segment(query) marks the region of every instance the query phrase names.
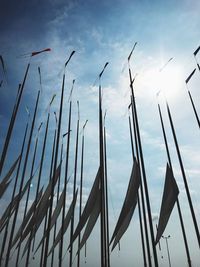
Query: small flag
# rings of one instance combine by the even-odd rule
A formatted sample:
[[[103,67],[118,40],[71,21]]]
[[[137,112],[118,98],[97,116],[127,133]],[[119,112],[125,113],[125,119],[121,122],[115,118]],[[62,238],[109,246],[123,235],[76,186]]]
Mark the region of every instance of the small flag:
[[[167,163],[164,189],[161,207],[159,220],[156,238],[155,244],[157,244],[159,241],[166,227],[170,216],[173,209],[174,205],[178,198],[179,190],[174,177],[171,169]]]
[[[74,53],[76,52],[74,51],[72,51],[68,59],[65,64],[65,68],[66,67]]]
[[[195,55],[193,56],[196,56],[200,49],[200,45],[195,51],[193,54]]]
[[[136,41],[128,57],[128,61],[130,61],[130,59],[135,48],[137,44],[137,43]]]
[[[185,81],[186,83],[187,84],[194,74],[196,70],[196,68],[195,68]]]

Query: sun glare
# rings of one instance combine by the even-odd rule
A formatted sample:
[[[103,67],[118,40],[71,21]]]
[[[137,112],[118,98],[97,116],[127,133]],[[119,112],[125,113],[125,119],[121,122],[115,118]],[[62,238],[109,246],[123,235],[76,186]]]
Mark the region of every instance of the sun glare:
[[[160,91],[168,98],[166,99],[172,98],[176,98],[178,95],[180,90],[183,85],[183,78],[182,69],[180,66],[176,66],[173,64],[169,64],[169,66],[166,66],[161,72],[159,69],[153,68],[148,69],[144,71],[142,75],[140,77],[140,82],[144,89],[150,91],[147,93],[151,94],[155,94],[154,95]]]

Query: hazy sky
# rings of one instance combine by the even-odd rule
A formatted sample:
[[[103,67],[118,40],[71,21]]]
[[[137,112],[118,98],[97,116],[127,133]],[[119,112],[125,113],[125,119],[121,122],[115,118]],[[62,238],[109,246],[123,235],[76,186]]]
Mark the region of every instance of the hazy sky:
[[[193,53],[200,44],[199,32],[200,26],[200,4],[198,0],[171,1],[136,0],[96,1],[92,0],[60,1],[51,0],[43,1],[17,1],[1,1],[0,10],[0,53],[4,59],[6,70],[6,78],[0,67],[0,79],[3,83],[0,89],[0,147],[2,147],[18,86],[22,80],[29,58],[24,58],[20,55],[49,47],[53,50],[31,59],[31,66],[5,166],[5,170],[18,155],[27,118],[25,106],[28,106],[32,115],[37,92],[40,87],[37,69],[40,65],[42,77],[42,93],[39,105],[39,111],[36,121],[36,129],[47,116],[46,108],[53,94],[58,94],[52,107],[47,150],[50,154],[55,122],[53,112],[58,110],[64,64],[72,50],[76,51],[67,69],[62,133],[67,132],[68,99],[73,79],[76,79],[73,98],[72,145],[70,149],[70,167],[69,174],[73,174],[77,111],[76,100],[80,101],[81,128],[87,118],[88,123],[85,133],[86,142],[85,151],[84,193],[85,200],[90,189],[98,167],[98,84],[94,82],[106,61],[110,62],[102,79],[103,95],[103,109],[107,111],[106,125],[107,133],[110,235],[115,226],[125,195],[132,165],[132,159],[129,134],[127,106],[130,102],[128,71],[126,61],[135,42],[138,42],[131,61],[132,72],[137,75],[135,85],[135,93],[139,119],[152,212],[156,224],[160,208],[167,160],[157,108],[158,100],[161,105],[172,157],[174,172],[180,191],[179,197],[184,217],[193,266],[198,266],[200,256],[182,179],[167,115],[164,99],[166,97],[170,106],[177,134],[197,219],[200,223],[199,189],[200,191],[199,174],[200,155],[199,130],[189,101],[185,84],[185,80],[196,66]],[[130,226],[122,239],[120,252],[116,249],[111,255],[111,266],[143,266],[137,207]],[[175,207],[164,235],[171,234],[170,247],[172,266],[187,266],[186,258],[177,210]],[[99,225],[98,222],[88,242],[87,262],[85,266],[100,266],[100,248]],[[199,96],[200,72],[196,72],[189,85],[198,112],[200,113]],[[158,252],[160,266],[168,266],[165,244],[162,240],[162,252]],[[47,155],[45,162],[42,179],[44,185],[48,179],[49,159]],[[9,189],[1,202],[1,211],[11,197]],[[171,58],[173,58],[161,74],[159,70]],[[68,200],[71,200],[72,188],[71,182],[68,191]],[[39,139],[41,144],[44,134],[44,126]],[[34,141],[31,148],[30,163],[32,158]],[[66,248],[68,245],[68,233],[65,240]],[[35,182],[33,181],[32,193],[34,194]],[[23,214],[23,202],[19,213]],[[84,252],[82,252],[82,261],[84,266]],[[155,94],[161,90],[158,99]],[[64,260],[68,263],[68,254]],[[78,169],[78,184],[80,178]],[[30,266],[35,266],[34,260]],[[37,134],[35,130],[34,140]]]

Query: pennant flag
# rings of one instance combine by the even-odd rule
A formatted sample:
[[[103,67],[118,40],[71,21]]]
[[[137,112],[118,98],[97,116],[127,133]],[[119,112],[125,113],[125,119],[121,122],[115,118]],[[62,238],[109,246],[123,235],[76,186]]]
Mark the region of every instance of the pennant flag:
[[[196,70],[196,68],[195,68],[185,81],[186,83],[187,84],[194,74]]]
[[[0,87],[2,87],[3,81],[2,79],[0,82]]]
[[[99,77],[100,79],[105,69],[109,63],[110,62],[106,62],[102,71],[99,75]]]
[[[165,229],[172,211],[175,203],[176,202],[178,198],[179,190],[174,177],[171,169],[167,163],[164,189],[161,207],[159,220],[156,238],[155,244],[157,244],[159,241]]]
[[[56,95],[55,93],[52,97],[51,102],[50,100],[49,106],[51,106],[56,96]]]
[[[40,86],[41,88],[41,92],[42,90],[42,85],[41,72],[40,67],[38,67],[39,79]]]
[[[11,167],[7,174],[6,175],[3,179],[0,184],[0,198],[2,197],[7,187],[6,185],[8,182],[15,169],[20,158],[20,156],[18,156],[18,157],[14,163]]]
[[[38,132],[39,132],[43,124],[43,122],[41,122],[39,127],[38,128]]]
[[[63,206],[64,196],[64,189],[60,197],[52,215],[51,220],[50,231],[52,228],[55,224],[58,217]],[[35,252],[35,254],[43,242],[46,237],[46,236],[48,232],[45,232],[45,233],[42,238]]]
[[[193,54],[195,55],[193,56],[196,56],[200,49],[200,45],[195,51]]]
[[[78,190],[77,188],[74,199],[72,201],[68,211],[65,217],[63,227],[63,236],[66,231],[68,227],[71,220],[71,219],[76,202],[77,198]],[[48,257],[52,252],[53,250],[57,245],[60,241],[61,237],[62,230],[62,226],[58,233],[53,244],[53,245],[48,254]]]
[[[6,75],[6,71],[3,57],[2,56],[1,54],[0,56],[0,60],[4,74],[5,75]]]
[[[22,236],[22,242],[30,232],[34,226],[34,232],[36,232],[40,225],[46,213],[50,203],[50,199],[49,198],[51,194],[51,190],[52,186],[54,187],[58,179],[60,171],[61,165],[62,164],[60,164],[57,169],[55,175],[55,179],[51,178],[51,179],[42,197],[34,214],[26,228]],[[54,179],[55,183],[53,185],[53,181]]]
[[[34,208],[36,204],[37,206],[37,203],[39,203],[40,200],[42,195],[43,190],[43,186],[38,195],[38,197],[37,201],[36,203],[36,199],[34,200],[25,217],[14,238],[12,242],[12,248],[15,245],[23,231],[23,230],[26,226],[28,222],[33,214]]]
[[[112,243],[115,238],[116,242],[114,243],[113,248],[113,250],[116,244],[117,241],[118,243],[120,239],[123,234],[126,230],[129,224],[133,214],[135,207],[137,203],[138,191],[140,184],[141,180],[139,171],[139,167],[137,162],[135,158],[130,179],[126,195],[122,209],[117,223],[111,239],[110,244]]]
[[[96,198],[98,194],[99,187],[100,175],[100,170],[99,168],[94,182],[91,190],[89,196],[82,214],[79,222],[73,235],[71,243],[73,243],[75,239],[76,239],[83,228],[89,217],[94,208],[96,200]],[[70,243],[69,248],[71,245]]]
[[[11,182],[11,180],[6,183],[1,184],[0,187],[0,200],[1,198],[6,191],[8,187]]]
[[[128,61],[130,61],[130,59],[135,48],[137,44],[137,43],[136,41],[128,57]]]
[[[130,210],[126,217],[125,218],[123,222],[116,235],[113,243],[112,250],[113,251],[116,245],[119,244],[121,238],[128,228],[129,225],[133,215],[135,207],[137,203],[137,201],[135,198],[135,203],[133,203],[133,205]]]
[[[101,208],[100,201],[100,197],[101,195],[100,188],[97,193],[97,196],[94,207],[91,213],[86,226],[82,239],[80,243],[80,247],[78,249],[77,253],[78,255],[78,251],[84,246],[92,231],[95,225],[100,213],[100,206]]]
[[[159,69],[159,73],[160,72],[168,65],[171,60],[173,60],[173,57],[171,58],[165,63],[163,67]]]
[[[74,53],[76,52],[74,51],[73,50],[65,64],[65,68],[66,67]]]
[[[71,100],[74,87],[75,79],[74,79],[72,83],[72,87],[70,93],[68,100],[68,102]]]
[[[45,52],[50,52],[51,50],[51,48],[46,48],[46,49],[39,51],[35,51],[31,53],[31,57],[39,54]]]

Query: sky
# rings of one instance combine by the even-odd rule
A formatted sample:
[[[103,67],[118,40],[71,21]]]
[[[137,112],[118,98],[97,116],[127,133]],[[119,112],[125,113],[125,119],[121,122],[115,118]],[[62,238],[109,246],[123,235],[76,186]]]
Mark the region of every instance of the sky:
[[[180,192],[179,197],[186,228],[193,266],[198,266],[200,255],[182,178],[164,101],[168,101],[174,123],[198,224],[200,220],[199,189],[200,161],[199,150],[200,146],[198,126],[188,96],[185,80],[196,66],[193,53],[200,44],[199,32],[200,26],[199,10],[200,4],[197,0],[170,1],[145,0],[85,1],[81,0],[59,1],[51,0],[39,1],[1,1],[0,14],[0,32],[1,36],[0,51],[5,63],[6,73],[0,67],[0,78],[3,82],[0,88],[0,151],[2,149],[18,86],[22,81],[27,64],[31,62],[30,69],[8,152],[3,173],[7,170],[19,153],[27,120],[26,105],[31,112],[31,120],[38,90],[41,89],[38,72],[38,65],[41,69],[42,89],[31,151],[27,171],[27,177],[30,172],[32,156],[38,128],[41,122],[45,122],[39,134],[38,155],[35,166],[39,164],[42,143],[44,136],[48,105],[53,95],[56,94],[56,100],[52,103],[47,150],[42,177],[42,183],[47,184],[49,172],[49,159],[55,126],[54,110],[58,113],[64,64],[72,51],[76,51],[66,70],[66,82],[61,133],[67,132],[68,111],[69,105],[68,101],[73,79],[75,79],[73,98],[72,132],[69,173],[73,178],[76,127],[77,119],[77,99],[80,103],[80,129],[88,121],[85,132],[84,188],[83,192],[85,202],[99,165],[98,136],[98,82],[97,78],[105,63],[109,63],[102,78],[103,104],[103,111],[107,110],[106,123],[108,173],[109,211],[110,236],[114,229],[126,192],[132,166],[132,159],[127,107],[130,103],[130,96],[127,58],[135,42],[137,42],[130,64],[134,75],[137,74],[134,87],[150,198],[152,214],[154,219],[154,228],[157,223],[162,197],[167,160],[159,117],[157,104],[160,103],[167,134],[174,173]],[[143,266],[138,211],[136,207],[130,226],[121,241],[121,250],[115,249],[111,254],[111,266]],[[175,206],[164,234],[170,235],[169,244],[172,266],[187,266],[187,261],[176,207]],[[81,257],[82,266],[100,266],[100,248],[99,223],[98,221],[87,243],[88,250],[86,264],[83,251]],[[197,69],[188,86],[200,114],[199,93],[200,73]],[[158,250],[159,266],[168,266],[167,253],[164,240],[161,241],[162,251]],[[1,201],[1,212],[9,202],[13,182]],[[24,57],[24,54],[44,49],[51,48],[51,52],[47,52],[32,58]],[[82,131],[80,130],[77,180],[79,185],[80,177],[80,156]],[[70,178],[67,199],[69,204],[72,197],[72,178]],[[30,204],[34,195],[36,183],[33,179]],[[23,213],[24,198],[20,207],[19,224]],[[65,235],[66,248],[69,240],[69,232]],[[159,70],[167,63],[170,58],[173,58],[160,73]],[[30,262],[30,266],[35,266],[37,259]],[[68,254],[63,261],[68,262]],[[66,139],[63,143],[66,149]]]

